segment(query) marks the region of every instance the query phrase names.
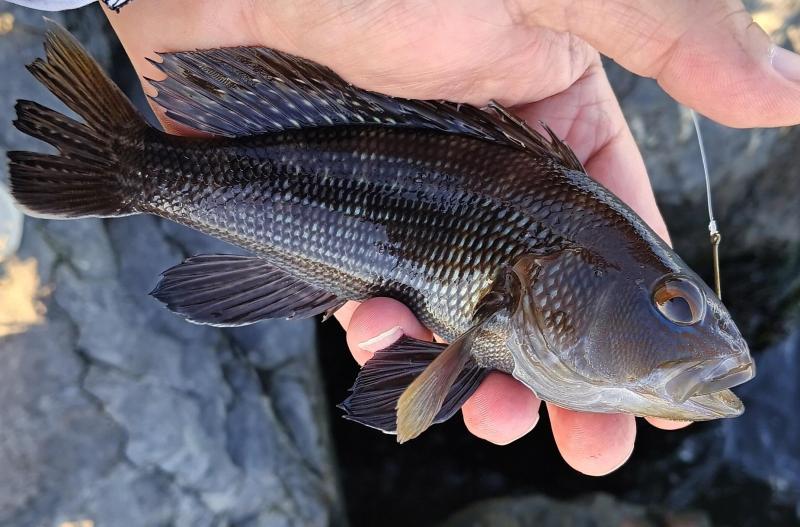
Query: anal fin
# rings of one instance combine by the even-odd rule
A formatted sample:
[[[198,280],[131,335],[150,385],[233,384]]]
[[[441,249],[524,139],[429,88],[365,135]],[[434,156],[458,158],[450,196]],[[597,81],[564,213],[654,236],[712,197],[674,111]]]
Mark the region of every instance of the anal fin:
[[[337,309],[345,302],[326,291],[317,288],[284,272],[258,257],[237,255],[211,254],[190,257],[180,264],[165,271],[160,282],[150,294],[167,305],[170,310],[192,322],[218,326],[237,326],[250,324],[260,320],[280,318],[295,319],[306,318]]]
[[[345,418],[388,433],[396,433],[398,420],[397,409],[398,401],[406,390],[435,360],[449,345],[429,342],[402,336],[397,342],[385,349],[379,351],[364,365],[351,389],[351,395],[338,406],[345,411]],[[469,358],[459,372],[446,393],[444,399],[428,425],[444,422],[454,415],[482,381],[488,371],[475,363],[473,359]]]

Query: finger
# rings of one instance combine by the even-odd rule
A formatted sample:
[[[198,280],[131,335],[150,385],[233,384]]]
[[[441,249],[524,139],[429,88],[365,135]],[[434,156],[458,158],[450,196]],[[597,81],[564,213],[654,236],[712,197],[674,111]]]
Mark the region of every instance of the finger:
[[[559,451],[566,462],[576,470],[587,475],[600,476],[612,472],[621,466],[632,454],[636,433],[635,417],[625,414],[599,414],[578,412],[558,407],[548,402],[547,406],[554,438]]]
[[[674,0],[667,2],[654,2],[650,0],[621,0],[614,2],[599,2],[592,0],[563,0],[549,3],[527,0],[522,6],[526,22],[576,34],[632,72],[655,79],[675,99],[728,126],[745,127],[790,125],[800,123],[800,56],[783,49],[774,47],[768,35],[757,25],[739,0]]]
[[[531,391],[506,374],[492,373],[483,382],[462,408],[466,426],[476,436],[497,444],[506,444],[520,437],[532,429],[538,420],[538,410],[540,402]],[[375,298],[360,304],[350,318],[347,339],[351,351],[355,359],[362,365],[378,350],[389,346],[403,335],[430,341],[432,335],[403,304],[388,298]]]
[[[688,426],[693,423],[690,421],[681,421],[671,420],[653,417],[646,417],[645,419],[652,425],[660,429],[665,430],[675,430],[684,428]]]
[[[374,352],[387,347],[404,335],[423,340],[431,340],[431,332],[423,326],[406,306],[395,300],[388,298],[373,298],[360,304],[351,315],[347,332],[347,342],[350,350],[357,362],[362,365],[373,356]]]
[[[343,328],[347,331],[353,314],[360,304],[358,302],[348,301],[342,307],[335,311],[334,316]]]
[[[463,419],[468,430],[477,437],[499,445],[506,445],[520,438],[532,430],[539,419],[540,400],[526,387],[507,374],[492,371],[462,407]]]

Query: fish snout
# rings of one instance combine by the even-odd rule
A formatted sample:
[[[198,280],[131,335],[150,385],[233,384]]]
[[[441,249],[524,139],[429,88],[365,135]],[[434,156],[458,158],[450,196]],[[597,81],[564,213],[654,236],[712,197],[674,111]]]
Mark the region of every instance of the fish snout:
[[[682,403],[691,397],[716,393],[739,385],[752,379],[755,375],[755,365],[749,353],[745,350],[745,352],[719,360],[709,361],[694,361],[671,366],[679,370],[677,374],[672,375],[665,385],[666,394],[675,402]]]

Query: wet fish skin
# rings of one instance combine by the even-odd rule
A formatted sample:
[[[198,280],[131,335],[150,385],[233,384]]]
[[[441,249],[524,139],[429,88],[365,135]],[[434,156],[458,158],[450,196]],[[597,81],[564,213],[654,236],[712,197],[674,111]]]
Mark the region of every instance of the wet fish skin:
[[[170,219],[246,248],[342,298],[358,300],[387,295],[405,302],[425,324],[447,339],[454,339],[472,326],[475,307],[500,268],[528,251],[548,252],[562,243],[560,236],[522,212],[537,194],[521,195],[514,173],[522,170],[557,176],[562,172],[518,150],[492,145],[472,138],[436,132],[386,129],[375,127],[331,127],[240,139],[204,140],[156,134],[131,150],[129,158],[141,160],[123,175],[124,187],[135,188],[145,181],[135,208]],[[456,200],[451,189],[456,176],[462,188]],[[533,192],[537,179],[531,178],[529,191]],[[458,161],[442,162],[442,155]],[[555,214],[542,208],[542,215]]]
[[[343,407],[354,420],[409,439],[456,412],[490,368],[511,373],[544,399],[578,410],[630,413],[678,419],[705,419],[738,415],[743,406],[727,388],[751,378],[755,371],[746,345],[727,311],[708,287],[634,212],[586,174],[572,152],[552,134],[545,139],[495,105],[486,113],[465,105],[396,99],[352,88],[324,67],[271,50],[253,48],[165,54],[161,66],[168,79],[156,83],[159,102],[176,121],[223,137],[197,138],[171,136],[146,126],[120,92],[62,29],[54,28],[47,37],[47,60],[32,64],[33,73],[87,122],[83,125],[27,100],[18,103],[18,128],[59,148],[60,156],[10,152],[12,193],[30,212],[60,217],[116,216],[146,212],[187,225],[251,251],[255,257],[212,255],[195,257],[166,272],[154,295],[190,321],[234,326],[266,318],[310,316],[330,311],[345,301],[387,296],[403,301],[431,329],[454,343],[449,346],[405,340],[367,363]]]

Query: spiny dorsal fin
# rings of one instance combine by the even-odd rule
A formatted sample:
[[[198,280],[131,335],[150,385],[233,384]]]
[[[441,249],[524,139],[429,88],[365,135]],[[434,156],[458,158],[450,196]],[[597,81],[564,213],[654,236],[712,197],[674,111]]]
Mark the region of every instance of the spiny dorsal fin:
[[[585,168],[572,150],[565,142],[558,138],[549,126],[543,122],[539,122],[548,135],[548,138],[528,126],[524,120],[515,116],[506,108],[492,99],[486,109],[495,113],[504,126],[503,130],[511,139],[518,142],[522,146],[541,155],[553,157],[567,168],[585,173]]]
[[[469,135],[478,138],[529,150],[538,155],[548,157],[570,169],[583,171],[583,167],[566,144],[561,141],[545,126],[549,139],[531,128],[493,101],[485,112],[471,105],[440,101],[427,101],[398,98],[360,89],[348,83],[327,67],[293,55],[268,48],[239,47],[159,54],[163,62],[152,62],[168,77],[161,81],[148,80],[159,90],[154,102],[162,106],[171,119],[198,130],[221,136],[236,137],[310,127],[341,125],[374,125],[416,127]]]
[[[340,307],[344,302],[332,294],[310,285],[269,264],[259,257],[219,254],[192,256],[180,264],[165,271],[161,280],[150,294],[167,305],[168,309],[196,323],[220,326],[240,326],[266,319],[283,318],[307,318]]]

